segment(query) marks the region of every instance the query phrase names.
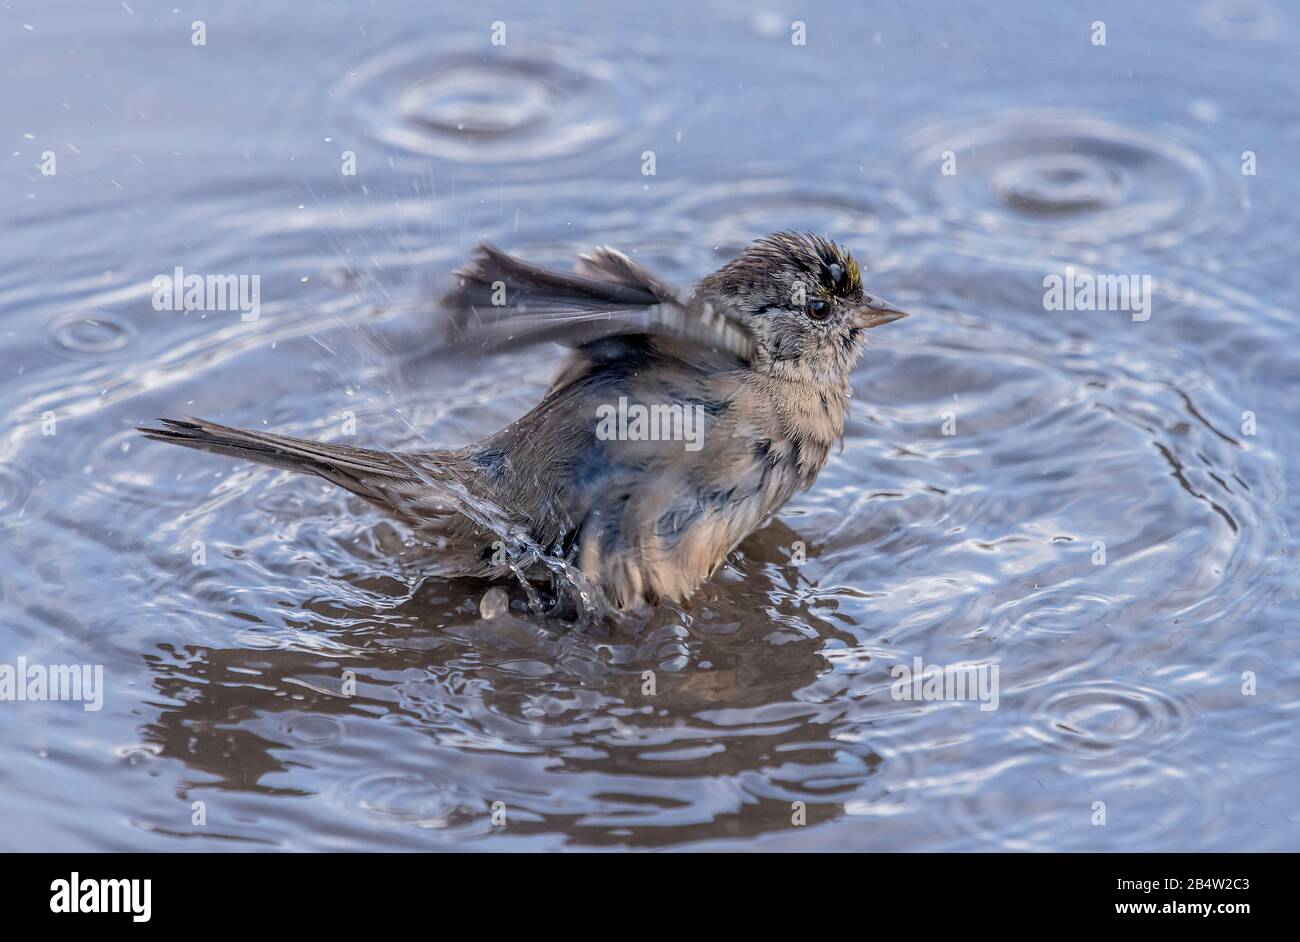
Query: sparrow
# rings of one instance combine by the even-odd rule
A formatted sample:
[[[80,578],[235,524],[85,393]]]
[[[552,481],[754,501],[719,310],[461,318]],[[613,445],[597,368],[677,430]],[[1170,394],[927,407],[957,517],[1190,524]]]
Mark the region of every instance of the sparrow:
[[[451,317],[438,351],[453,356],[558,343],[570,349],[541,402],[509,426],[465,448],[400,453],[358,448],[227,426],[195,418],[159,419],[160,427],[138,427],[149,438],[319,476],[394,514],[434,546],[432,575],[531,579],[574,569],[618,611],[687,600],[748,534],[765,524],[794,494],[812,485],[844,430],[849,408],[849,374],[864,350],[868,331],[907,315],[892,304],[864,290],[861,267],[844,247],[817,234],[785,231],[757,240],[688,291],[676,289],[622,253],[606,246],[578,258],[574,275],[546,269],[481,244],[441,302]]]

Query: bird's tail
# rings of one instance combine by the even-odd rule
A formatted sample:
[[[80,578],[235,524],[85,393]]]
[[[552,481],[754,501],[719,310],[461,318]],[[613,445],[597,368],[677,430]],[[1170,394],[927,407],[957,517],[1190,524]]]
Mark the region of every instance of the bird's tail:
[[[440,466],[450,459],[439,454],[413,456],[317,442],[299,438],[231,427],[190,417],[185,419],[159,419],[162,428],[140,426],[137,430],[152,439],[245,459],[279,468],[316,475],[389,509],[400,511],[405,509],[393,502],[393,493],[439,473]]]
[[[485,493],[476,467],[467,454],[455,451],[394,453],[312,441],[294,437],[230,427],[191,417],[184,419],[159,419],[160,428],[138,427],[149,438],[244,459],[279,468],[316,475],[363,498],[399,518],[439,547],[437,560],[429,563],[429,573],[496,577],[501,567],[490,557],[493,537],[504,533],[508,539],[517,529],[514,518],[491,494]]]

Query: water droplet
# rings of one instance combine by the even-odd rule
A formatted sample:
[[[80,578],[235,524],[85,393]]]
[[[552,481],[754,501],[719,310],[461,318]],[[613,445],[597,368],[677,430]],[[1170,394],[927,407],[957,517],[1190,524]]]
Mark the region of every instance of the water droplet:
[[[507,611],[509,607],[509,598],[506,592],[499,587],[493,587],[486,592],[480,602],[480,613],[483,618],[489,620],[494,619]]]

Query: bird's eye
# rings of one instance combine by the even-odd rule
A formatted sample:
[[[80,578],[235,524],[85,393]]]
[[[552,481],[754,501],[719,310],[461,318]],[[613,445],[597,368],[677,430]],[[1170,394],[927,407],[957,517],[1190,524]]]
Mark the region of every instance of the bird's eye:
[[[819,299],[812,299],[807,302],[805,310],[808,316],[817,321],[823,320],[830,314],[830,305],[827,301]]]

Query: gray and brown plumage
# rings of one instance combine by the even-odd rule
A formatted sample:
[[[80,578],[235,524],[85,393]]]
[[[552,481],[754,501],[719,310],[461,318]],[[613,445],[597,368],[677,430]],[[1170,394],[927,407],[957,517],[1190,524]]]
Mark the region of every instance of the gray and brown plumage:
[[[443,302],[453,315],[450,349],[498,350],[554,341],[572,348],[539,405],[506,428],[466,448],[402,454],[349,447],[224,426],[197,419],[161,420],[162,428],[140,428],[152,438],[318,475],[397,515],[438,547],[438,574],[504,577],[510,573],[499,552],[503,532],[519,535],[515,547],[531,545],[572,561],[620,609],[687,598],[741,540],[815,479],[843,430],[849,406],[848,375],[865,345],[865,330],[905,316],[893,306],[864,292],[859,266],[844,248],[817,235],[784,232],[757,241],[686,294],[677,291],[619,252],[604,247],[579,260],[576,275],[547,271],[484,245],[453,278],[454,286]],[[597,435],[597,408],[622,398],[639,405],[701,406],[704,424],[701,448],[688,451],[680,441],[607,440]]]

